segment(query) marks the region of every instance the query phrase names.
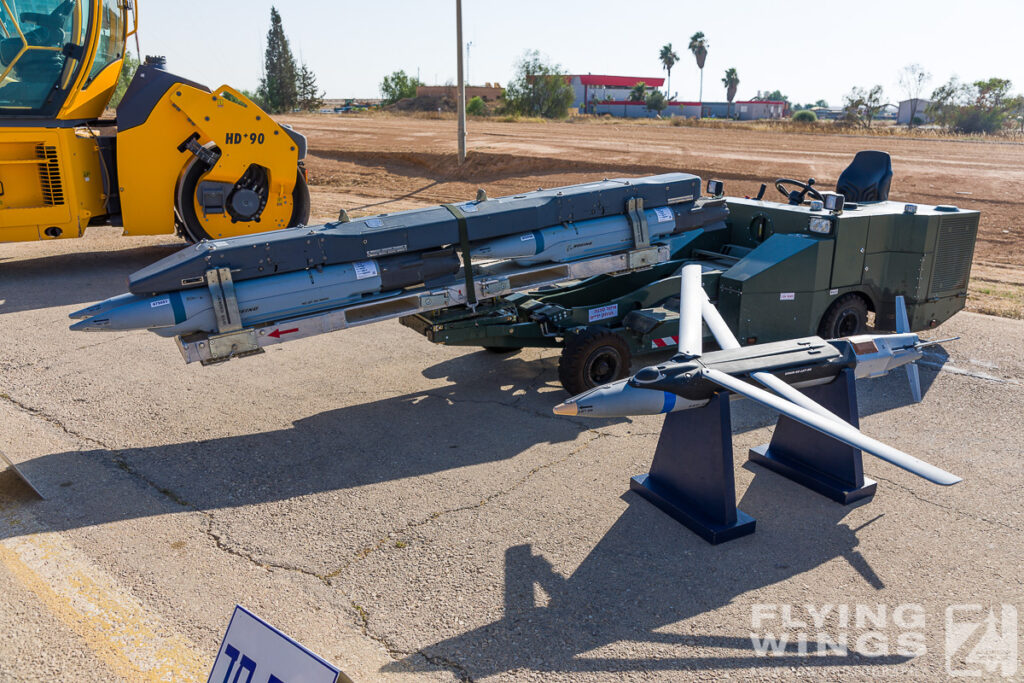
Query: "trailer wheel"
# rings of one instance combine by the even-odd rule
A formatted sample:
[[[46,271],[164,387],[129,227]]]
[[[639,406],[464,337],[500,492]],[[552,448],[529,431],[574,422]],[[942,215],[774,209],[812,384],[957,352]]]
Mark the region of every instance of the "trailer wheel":
[[[848,293],[838,298],[828,309],[824,315],[819,326],[818,335],[826,339],[836,339],[862,333],[867,329],[868,304],[861,295],[854,293]]]
[[[559,361],[558,373],[561,384],[570,394],[575,395],[606,383],[625,378],[629,373],[631,362],[631,352],[626,342],[618,335],[606,328],[592,327],[578,335],[567,336]]]
[[[511,354],[522,350],[523,346],[483,346],[482,348],[486,351],[494,354],[501,355]]]

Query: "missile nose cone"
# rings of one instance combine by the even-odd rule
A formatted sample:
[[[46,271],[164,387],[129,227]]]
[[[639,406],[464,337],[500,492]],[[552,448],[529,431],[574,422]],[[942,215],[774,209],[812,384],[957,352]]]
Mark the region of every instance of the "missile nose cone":
[[[574,416],[578,415],[578,405],[574,402],[563,402],[557,405],[553,409],[553,413],[562,416]]]
[[[104,331],[109,329],[109,318],[100,318],[96,317],[86,319],[71,325],[69,329],[73,331]]]
[[[138,299],[136,295],[129,293],[109,298],[76,311],[69,314],[69,318],[74,319],[82,319],[89,318]],[[78,329],[73,327],[71,329]]]

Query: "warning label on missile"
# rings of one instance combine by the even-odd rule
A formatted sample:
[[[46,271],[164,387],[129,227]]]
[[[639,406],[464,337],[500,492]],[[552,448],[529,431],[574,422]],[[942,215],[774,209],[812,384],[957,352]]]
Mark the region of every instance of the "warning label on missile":
[[[371,260],[364,261],[352,262],[356,277],[359,280],[377,276],[378,274],[378,270],[375,261]]]
[[[162,298],[164,299],[159,299],[151,302],[150,304],[151,308],[159,307],[170,304],[169,298]]]
[[[653,209],[656,215],[659,223],[673,221],[673,213],[671,209],[667,207],[660,207]]]
[[[616,317],[618,313],[618,304],[613,304],[591,309],[588,313],[588,321],[592,323],[593,322]]]

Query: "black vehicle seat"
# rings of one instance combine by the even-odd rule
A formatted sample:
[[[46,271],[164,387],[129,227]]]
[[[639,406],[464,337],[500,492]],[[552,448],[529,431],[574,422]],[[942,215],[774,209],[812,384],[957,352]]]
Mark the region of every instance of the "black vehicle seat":
[[[893,173],[889,154],[881,151],[866,150],[858,152],[851,163],[842,173],[837,181],[836,192],[845,195],[845,202],[874,202],[887,200]]]

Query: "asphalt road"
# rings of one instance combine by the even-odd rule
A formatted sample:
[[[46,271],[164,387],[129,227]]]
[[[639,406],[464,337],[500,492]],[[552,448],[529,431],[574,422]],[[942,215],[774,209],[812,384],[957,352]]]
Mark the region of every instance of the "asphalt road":
[[[1024,614],[1024,505],[1020,498],[1024,469],[1024,322],[961,313],[932,334],[964,337],[929,355],[923,369],[924,403],[912,406],[903,373],[859,384],[863,430],[965,478],[963,484],[942,489],[868,456],[864,470],[880,484],[872,502],[846,508],[746,461],[747,448],[769,440],[771,414],[746,402],[732,405],[738,506],[758,520],[756,535],[711,547],[628,490],[629,476],[646,471],[659,434],[660,417],[588,422],[554,417],[549,410],[564,395],[557,383],[555,352],[530,350],[508,357],[432,345],[395,321],[282,345],[265,354],[207,368],[184,365],[172,341],[144,333],[69,333],[68,311],[123,291],[125,275],[174,249],[170,239],[119,239],[102,230],[81,240],[2,246],[0,267],[0,447],[47,498],[41,501],[0,462],[0,680],[205,680],[234,605],[240,603],[337,665],[355,680],[546,680],[871,679],[893,675],[929,682],[976,670],[984,680],[1022,675],[1017,634],[1008,635],[1013,606]],[[769,656],[758,653],[752,640],[787,636],[790,644]],[[1001,620],[984,628],[990,606]]]

